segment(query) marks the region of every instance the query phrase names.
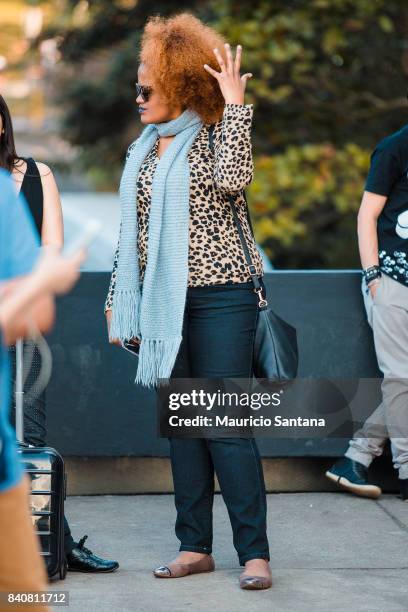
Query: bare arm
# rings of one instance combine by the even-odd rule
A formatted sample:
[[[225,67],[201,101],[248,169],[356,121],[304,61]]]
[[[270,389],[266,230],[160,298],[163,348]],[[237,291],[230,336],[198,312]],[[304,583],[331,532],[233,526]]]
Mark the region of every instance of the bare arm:
[[[377,225],[378,218],[382,211],[387,201],[387,197],[366,191],[364,192],[357,219],[357,224],[358,240],[361,263],[363,269],[373,265],[379,265],[378,250]],[[371,288],[372,295],[375,295],[376,286]]]
[[[62,210],[59,192],[55,179],[52,172],[48,166],[37,161],[37,164],[41,177],[43,192],[43,220],[41,240],[42,244],[46,246],[54,246],[61,249],[63,245],[63,219]]]

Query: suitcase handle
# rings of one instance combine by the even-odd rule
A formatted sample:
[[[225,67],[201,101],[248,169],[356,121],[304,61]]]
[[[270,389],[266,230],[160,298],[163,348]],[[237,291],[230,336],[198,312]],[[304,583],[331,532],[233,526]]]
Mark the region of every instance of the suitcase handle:
[[[19,442],[24,444],[24,418],[23,405],[24,401],[23,378],[23,341],[21,338],[16,341],[16,389],[15,393],[16,407],[16,435]]]

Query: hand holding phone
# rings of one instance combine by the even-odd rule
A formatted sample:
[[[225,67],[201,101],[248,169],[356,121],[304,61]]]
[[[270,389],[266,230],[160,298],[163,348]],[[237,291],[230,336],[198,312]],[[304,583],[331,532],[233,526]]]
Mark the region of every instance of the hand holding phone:
[[[140,345],[140,340],[135,338],[130,340],[122,341],[121,346],[126,350],[137,357],[139,355]]]

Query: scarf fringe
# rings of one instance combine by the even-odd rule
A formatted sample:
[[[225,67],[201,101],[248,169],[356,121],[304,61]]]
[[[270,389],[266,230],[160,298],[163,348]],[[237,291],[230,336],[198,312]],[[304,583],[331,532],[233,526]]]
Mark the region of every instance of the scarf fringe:
[[[166,339],[142,339],[139,352],[139,360],[135,383],[139,383],[148,387],[159,386],[167,384],[176,360],[182,338],[182,336]],[[160,381],[157,379],[165,379]]]
[[[114,294],[114,298],[112,306],[112,317],[110,331],[110,338],[115,339],[128,340],[134,337],[139,337],[140,334],[138,326],[140,304],[141,302],[138,290],[116,290]]]

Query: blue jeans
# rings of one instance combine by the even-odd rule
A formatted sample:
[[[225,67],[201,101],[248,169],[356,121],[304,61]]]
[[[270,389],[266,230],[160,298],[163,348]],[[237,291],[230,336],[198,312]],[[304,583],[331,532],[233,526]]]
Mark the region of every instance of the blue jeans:
[[[177,517],[175,527],[176,535],[181,542],[180,550],[208,553],[212,552],[212,511],[214,491],[214,470],[217,475],[222,495],[227,507],[233,533],[233,543],[238,555],[240,566],[250,559],[259,558],[270,559],[266,527],[266,493],[261,460],[255,440],[251,438],[174,438],[169,438]],[[188,288],[183,325],[183,338],[171,377],[200,378],[250,378],[252,371],[252,352],[258,313],[257,296],[254,292],[252,282]]]

